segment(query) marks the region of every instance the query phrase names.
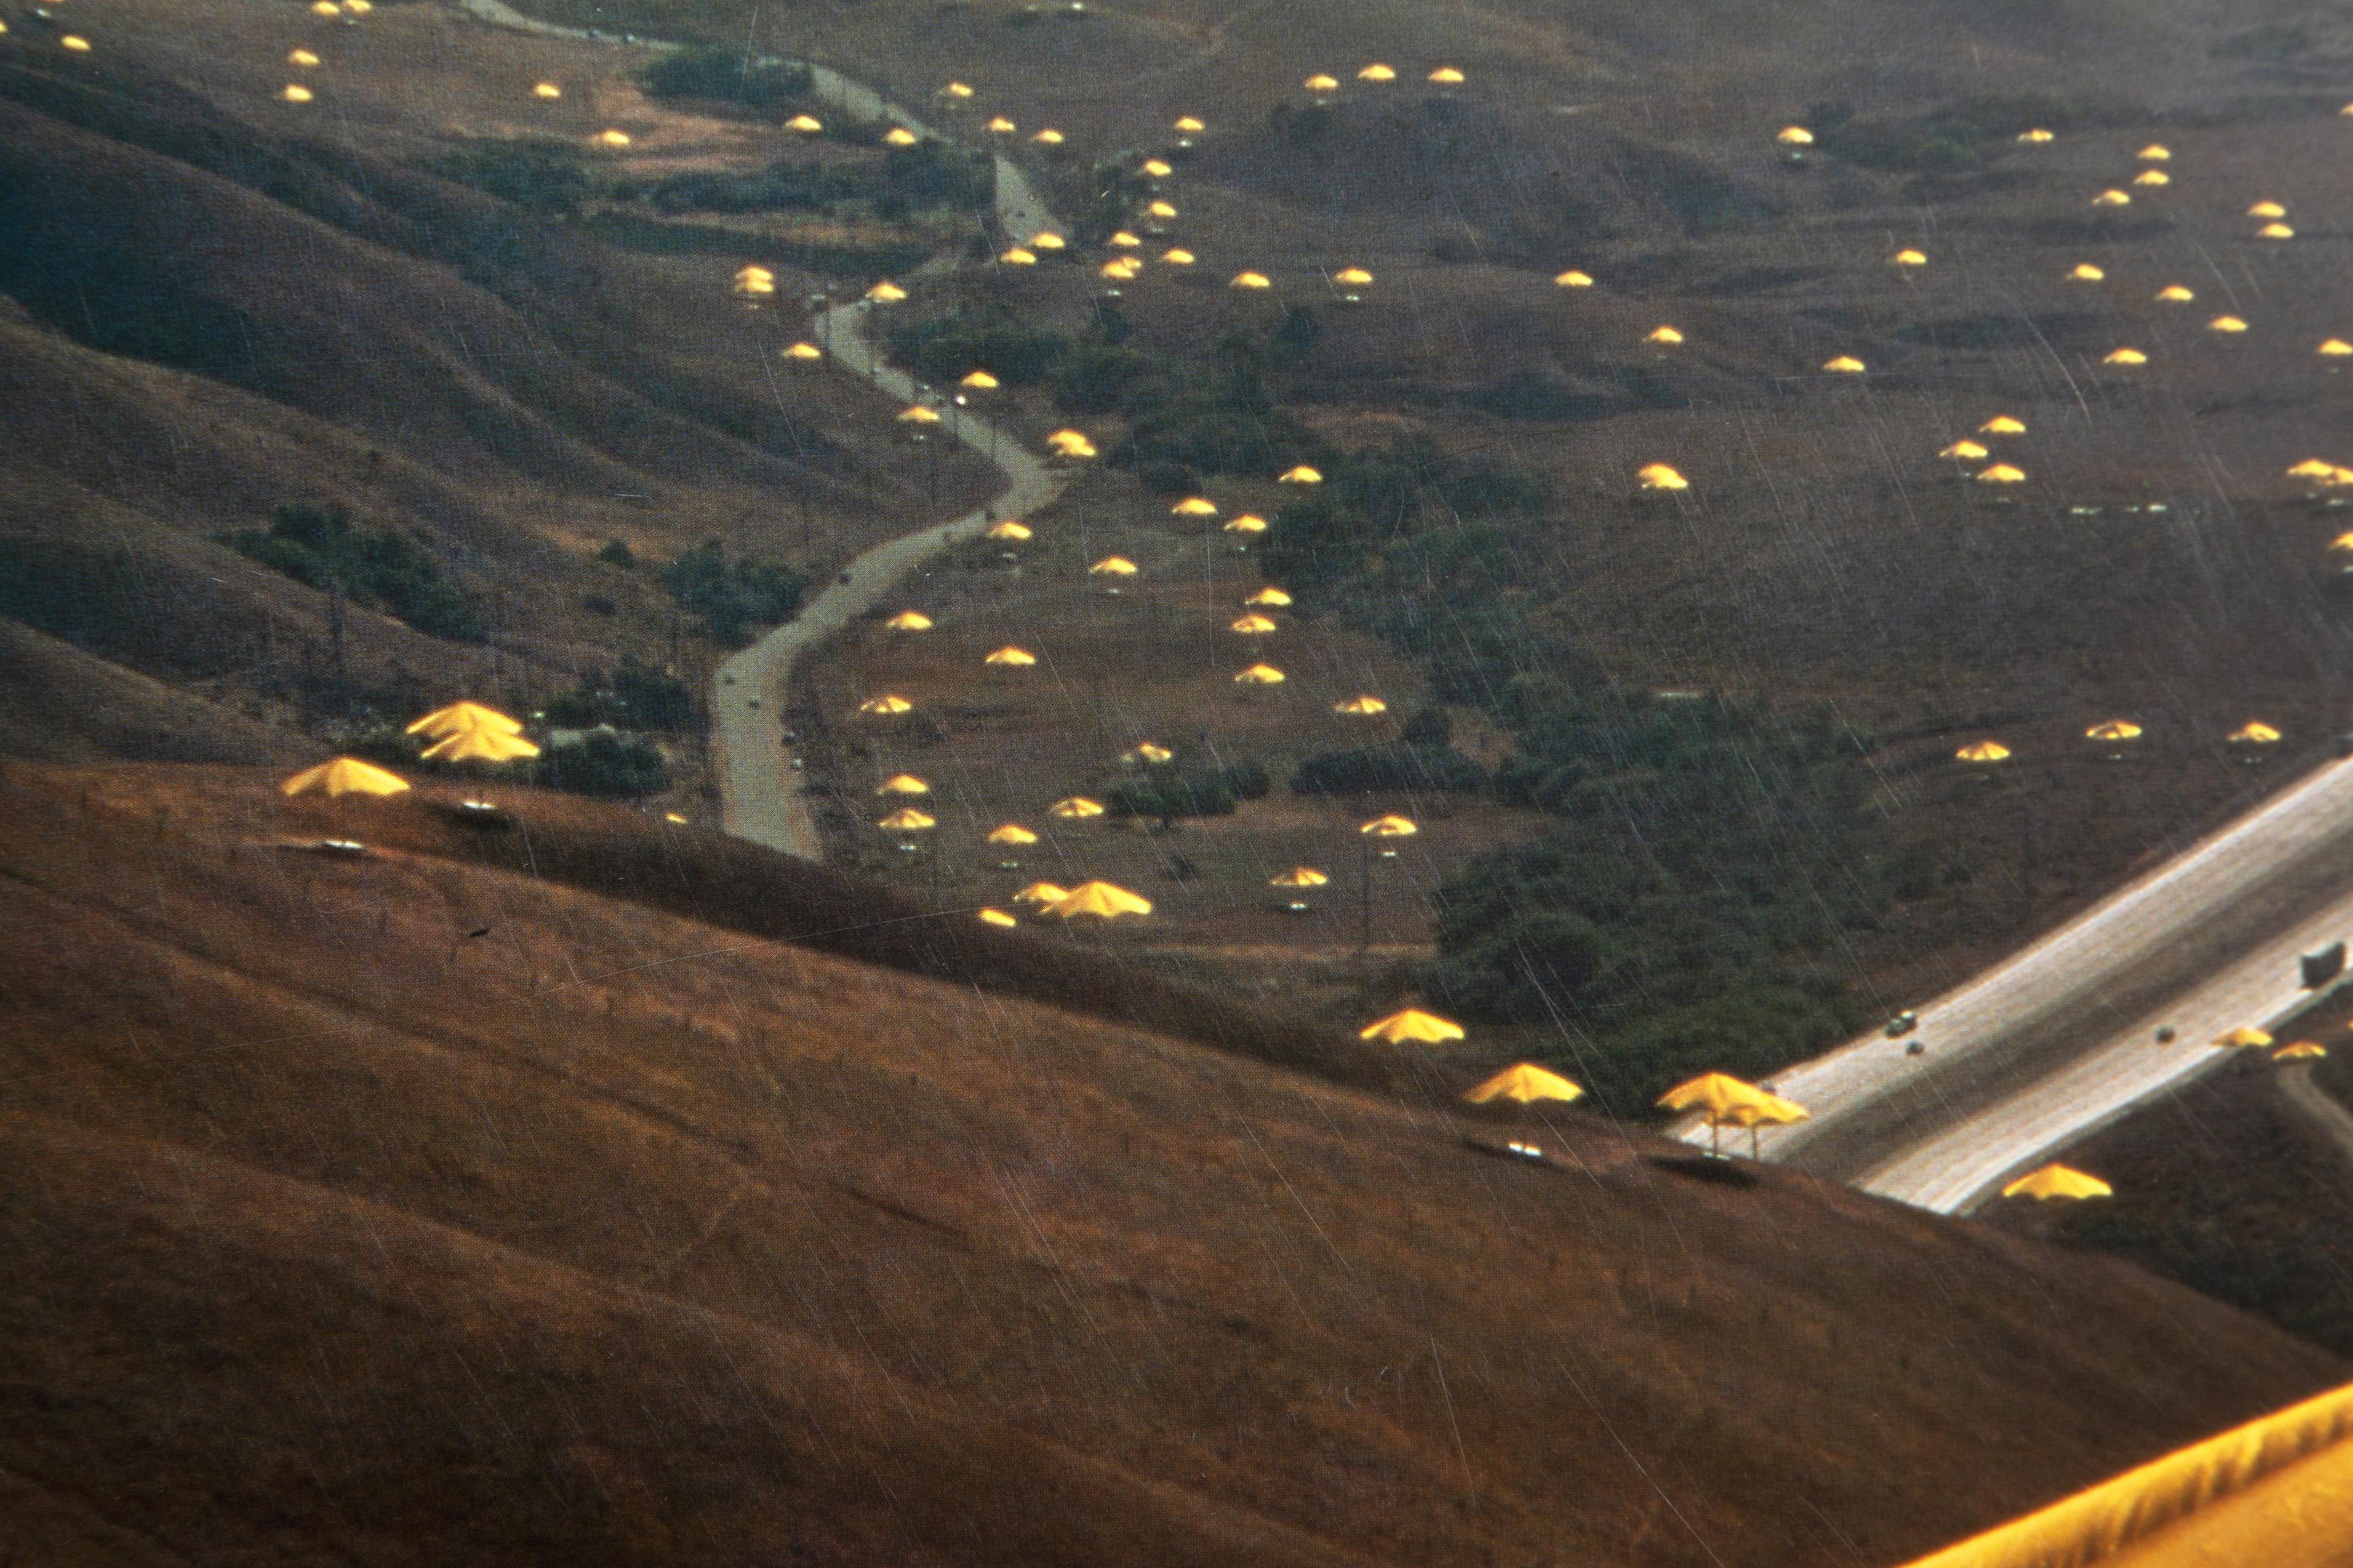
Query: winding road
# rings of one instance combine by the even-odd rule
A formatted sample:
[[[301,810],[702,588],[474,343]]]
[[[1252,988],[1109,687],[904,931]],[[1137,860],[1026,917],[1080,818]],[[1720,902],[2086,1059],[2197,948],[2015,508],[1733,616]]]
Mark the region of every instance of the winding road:
[[[983,508],[887,541],[857,556],[790,621],[722,664],[713,681],[712,748],[725,832],[810,859],[822,858],[821,839],[791,754],[782,741],[782,714],[794,669],[804,655],[881,604],[902,583],[943,552],[980,537],[994,520],[1024,515],[1051,501],[1062,487],[1062,477],[989,423],[951,405],[939,428],[982,455],[1003,472],[1008,487]],[[862,299],[821,312],[812,323],[833,367],[861,377],[900,405],[915,402],[923,391],[910,374],[887,365],[864,331],[875,305]],[[1018,240],[1060,226],[1019,165],[994,153],[994,220],[1004,236]],[[811,62],[812,96],[830,108],[859,119],[889,121],[922,135],[948,138],[864,84]],[[456,0],[464,13],[490,26],[570,40],[664,48],[679,46],[632,35],[629,38],[538,21],[497,0]]]

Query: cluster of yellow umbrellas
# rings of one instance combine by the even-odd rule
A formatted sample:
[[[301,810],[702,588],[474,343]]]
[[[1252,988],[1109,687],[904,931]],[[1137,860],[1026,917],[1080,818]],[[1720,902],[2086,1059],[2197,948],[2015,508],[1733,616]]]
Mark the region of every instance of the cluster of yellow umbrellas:
[[[2130,719],[2117,718],[2095,723],[2084,731],[2085,739],[2104,743],[2126,743],[2143,738],[2145,727]],[[1966,763],[1990,764],[2008,761],[2013,754],[2011,748],[1998,740],[1985,739],[1967,744],[1955,752],[1956,759]],[[2229,743],[2240,746],[2266,746],[2278,743],[2283,738],[2281,730],[2258,719],[2245,722],[2225,737]]]
[[[522,723],[498,710],[466,700],[426,714],[406,726],[406,733],[429,742],[420,752],[420,760],[451,763],[466,762],[501,763],[538,756],[541,748],[522,735]]]

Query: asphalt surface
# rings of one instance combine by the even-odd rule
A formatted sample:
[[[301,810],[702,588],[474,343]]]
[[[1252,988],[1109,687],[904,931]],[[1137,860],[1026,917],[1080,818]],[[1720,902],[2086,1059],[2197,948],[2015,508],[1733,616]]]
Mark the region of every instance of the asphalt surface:
[[[951,547],[975,540],[996,520],[1023,515],[1050,502],[1061,489],[1062,478],[1001,429],[948,403],[935,429],[982,454],[1005,475],[1008,487],[981,509],[896,537],[857,556],[789,622],[721,665],[713,687],[712,747],[725,832],[810,859],[822,858],[822,841],[793,755],[783,741],[783,715],[793,671],[802,656],[888,600],[929,562]],[[871,314],[890,308],[860,300],[825,310],[812,320],[812,338],[826,349],[831,367],[860,376],[901,405],[916,401],[923,391],[910,374],[885,364],[864,333]],[[1060,226],[1018,164],[995,154],[995,220],[1004,237],[1017,241]],[[943,134],[870,88],[824,66],[811,64],[812,97],[838,110],[863,120],[886,121],[926,136]],[[528,17],[497,0],[457,0],[466,13],[489,26],[576,40],[669,48],[661,40],[561,26]]]
[[[1811,1110],[1811,1121],[1763,1134],[1762,1155],[1940,1213],[1971,1208],[2007,1177],[2228,1056],[2211,1041],[2242,1024],[2269,1024],[2302,1001],[2298,956],[2353,932],[2353,762],[2324,767],[1965,985],[1920,1009],[1918,1029],[1900,1039],[1877,1032],[1774,1077],[1775,1089]],[[2175,1031],[2170,1044],[2157,1041],[2160,1026]]]

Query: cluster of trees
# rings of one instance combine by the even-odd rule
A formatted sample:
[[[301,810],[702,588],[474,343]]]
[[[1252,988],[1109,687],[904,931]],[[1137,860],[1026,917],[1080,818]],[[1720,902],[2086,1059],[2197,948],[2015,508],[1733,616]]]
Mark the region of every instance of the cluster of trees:
[[[712,539],[684,552],[661,571],[659,581],[680,608],[699,617],[705,636],[727,647],[745,647],[757,626],[784,624],[798,614],[808,586],[805,574],[787,563],[765,558],[738,557],[731,562],[720,542]]]
[[[1271,781],[1263,766],[1250,761],[1208,768],[1165,766],[1113,786],[1105,795],[1106,813],[1114,818],[1153,818],[1165,827],[1182,818],[1232,815],[1240,801],[1261,798],[1271,791]]]
[[[533,782],[542,786],[605,798],[631,798],[661,793],[670,785],[670,772],[659,747],[646,738],[597,730],[571,744],[547,747],[533,763]]]
[[[609,672],[592,669],[585,674],[576,690],[553,698],[544,709],[548,723],[560,728],[586,730],[607,724],[617,729],[681,733],[695,727],[699,719],[698,707],[684,682],[665,671],[626,657]]]
[[[667,100],[683,100],[723,103],[766,114],[786,114],[801,110],[812,89],[812,72],[799,62],[760,59],[744,51],[707,47],[669,50],[649,62],[638,73],[638,85],[651,98]]]
[[[219,540],[244,555],[312,587],[383,610],[426,634],[459,642],[480,643],[487,638],[488,626],[478,603],[445,577],[435,560],[421,544],[402,532],[356,523],[343,506],[293,503],[274,510],[269,529],[237,531]]]

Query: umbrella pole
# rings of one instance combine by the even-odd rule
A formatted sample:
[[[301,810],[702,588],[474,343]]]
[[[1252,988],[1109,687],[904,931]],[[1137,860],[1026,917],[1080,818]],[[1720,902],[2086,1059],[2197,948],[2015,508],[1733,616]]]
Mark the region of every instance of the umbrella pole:
[[[1761,1155],[1759,1150],[1759,1129],[1753,1124],[1750,1129],[1752,1139],[1752,1161],[1761,1160]]]
[[[1711,1157],[1720,1157],[1720,1140],[1721,1121],[1712,1115],[1708,1120],[1711,1131]]]

